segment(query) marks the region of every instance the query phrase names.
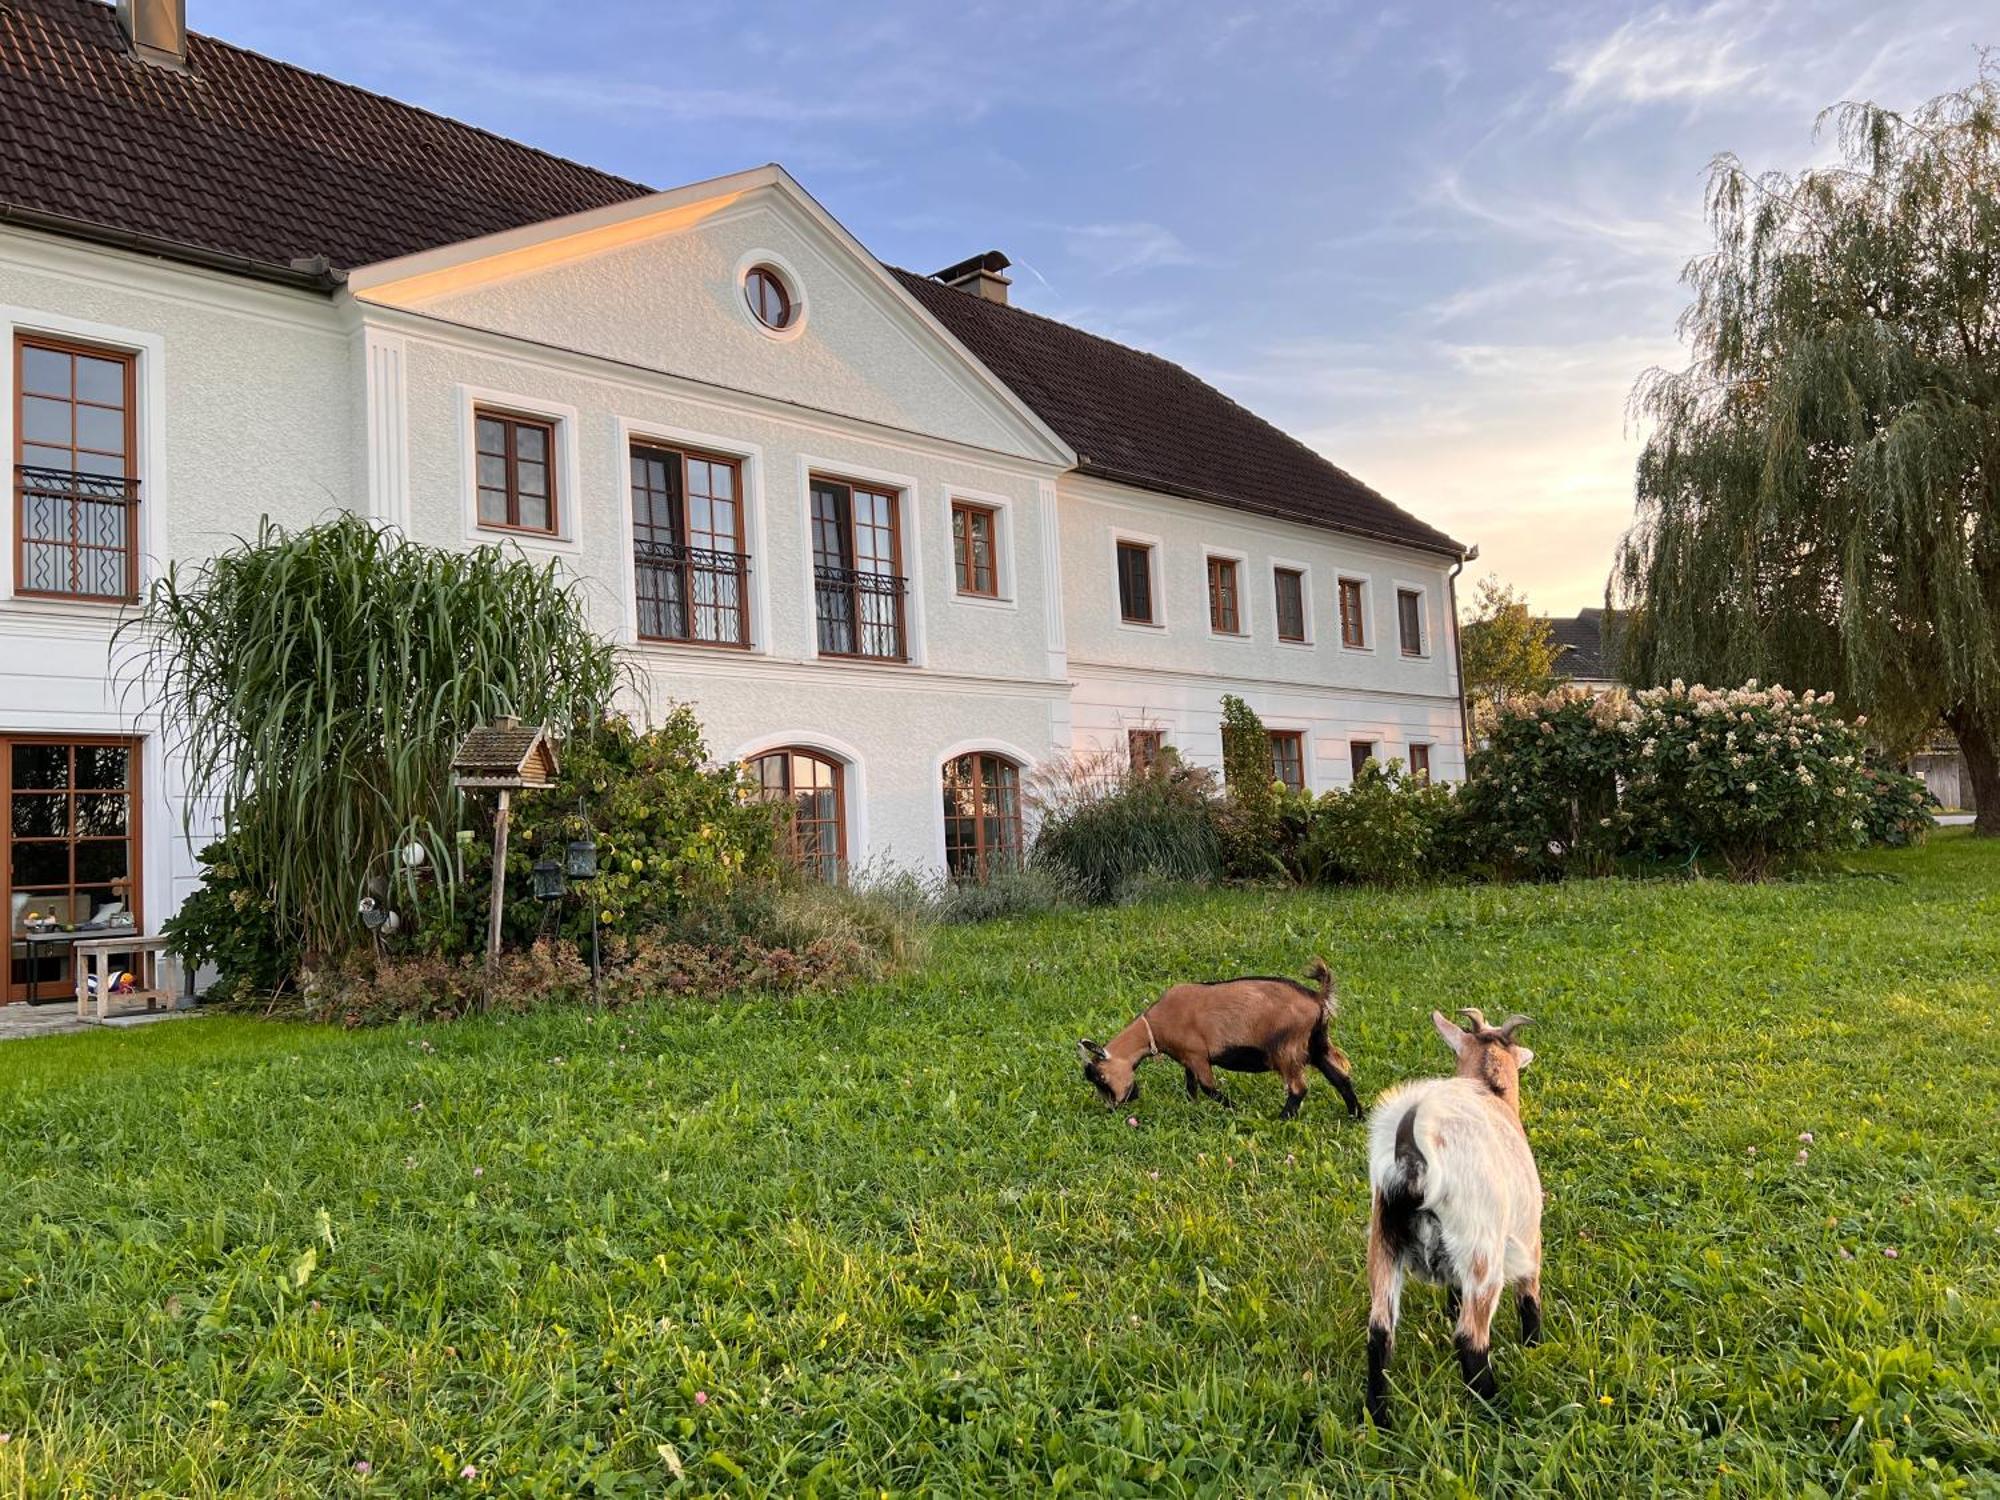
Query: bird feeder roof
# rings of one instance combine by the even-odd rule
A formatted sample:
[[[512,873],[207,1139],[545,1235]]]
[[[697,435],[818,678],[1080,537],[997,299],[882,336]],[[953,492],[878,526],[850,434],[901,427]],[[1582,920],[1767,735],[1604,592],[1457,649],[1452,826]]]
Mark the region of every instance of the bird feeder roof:
[[[461,787],[514,788],[549,785],[556,779],[559,761],[547,726],[523,726],[519,720],[510,716],[476,727],[466,734],[455,752],[451,766],[454,782]]]

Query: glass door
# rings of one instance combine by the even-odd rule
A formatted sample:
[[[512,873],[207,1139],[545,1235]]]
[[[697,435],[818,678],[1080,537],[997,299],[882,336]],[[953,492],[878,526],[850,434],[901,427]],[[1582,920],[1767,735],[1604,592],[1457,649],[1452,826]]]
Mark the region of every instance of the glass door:
[[[109,926],[127,913],[138,931],[138,829],[136,748],[132,740],[0,736],[0,896],[4,896],[8,918],[9,956],[5,984],[6,999],[57,1000],[72,992],[68,943],[57,940],[30,944],[30,936]]]

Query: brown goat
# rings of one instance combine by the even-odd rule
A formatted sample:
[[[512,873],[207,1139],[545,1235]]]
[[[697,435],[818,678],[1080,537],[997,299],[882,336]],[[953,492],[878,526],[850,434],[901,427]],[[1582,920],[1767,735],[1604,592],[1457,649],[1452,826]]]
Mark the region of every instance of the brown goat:
[[[1109,1104],[1127,1104],[1137,1097],[1137,1067],[1153,1055],[1169,1056],[1183,1067],[1189,1098],[1202,1094],[1226,1106],[1230,1103],[1215,1085],[1213,1067],[1244,1072],[1277,1071],[1285,1082],[1287,1097],[1280,1118],[1295,1117],[1305,1096],[1307,1065],[1315,1067],[1343,1097],[1353,1118],[1363,1113],[1351,1081],[1351,1063],[1330,1040],[1327,1027],[1337,1009],[1332,972],[1322,959],[1315,959],[1310,973],[1317,987],[1280,977],[1246,976],[1221,982],[1176,984],[1103,1046],[1087,1039],[1079,1041],[1084,1076]]]

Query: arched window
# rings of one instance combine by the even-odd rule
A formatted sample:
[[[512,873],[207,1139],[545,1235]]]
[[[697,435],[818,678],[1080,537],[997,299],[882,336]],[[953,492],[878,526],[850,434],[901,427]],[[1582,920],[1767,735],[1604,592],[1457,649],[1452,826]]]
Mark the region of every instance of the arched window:
[[[1019,866],[1023,842],[1018,765],[993,752],[972,752],[945,762],[942,779],[946,858],[949,874],[956,880],[983,882],[994,872]]]
[[[801,748],[785,748],[763,753],[749,762],[758,783],[758,798],[768,803],[788,806],[791,812],[784,831],[786,854],[800,869],[815,878],[831,882],[840,879],[846,863],[843,769],[839,762],[817,752]]]

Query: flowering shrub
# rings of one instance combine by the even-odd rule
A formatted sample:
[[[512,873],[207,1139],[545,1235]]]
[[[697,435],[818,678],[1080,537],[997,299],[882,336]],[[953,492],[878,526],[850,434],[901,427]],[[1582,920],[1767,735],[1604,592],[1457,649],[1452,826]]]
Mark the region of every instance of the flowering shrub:
[[[1793,693],[1781,686],[1714,689],[1675,681],[1671,687],[1648,689],[1636,695],[1639,716],[1631,734],[1625,805],[1633,849],[1657,857],[1717,860],[1734,878],[1753,879],[1812,855],[1860,847],[1868,841],[1869,794],[1864,744],[1858,731],[1866,719],[1848,724],[1829,712],[1833,694]]]
[[[1297,849],[1300,878],[1315,883],[1358,881],[1391,885],[1408,884],[1431,872],[1433,854],[1456,811],[1454,794],[1448,786],[1406,776],[1400,759],[1383,764],[1371,759],[1359,770],[1349,791],[1331,791],[1308,803],[1307,827]]]
[[[1572,873],[1607,873],[1621,843],[1619,784],[1637,717],[1635,706],[1621,691],[1599,696],[1567,683],[1547,693],[1513,697],[1503,705],[1481,704],[1477,724],[1484,746],[1472,756],[1462,800],[1476,858],[1504,877],[1538,877]]]
[[[1900,847],[1923,842],[1935,825],[1932,813],[1938,804],[1922,778],[1876,764],[1865,764],[1861,771],[1864,831],[1869,843]]]
[[[1226,694],[1220,699],[1224,794],[1217,812],[1225,874],[1238,879],[1264,879],[1285,874],[1287,861],[1281,842],[1281,811],[1287,794],[1274,776],[1269,735],[1261,718],[1239,696]]]
[[[218,976],[207,992],[212,1001],[273,996],[293,983],[300,958],[296,938],[276,921],[270,893],[257,887],[232,859],[225,842],[206,845],[198,855],[203,881],[161,928],[190,972],[212,965]]]

